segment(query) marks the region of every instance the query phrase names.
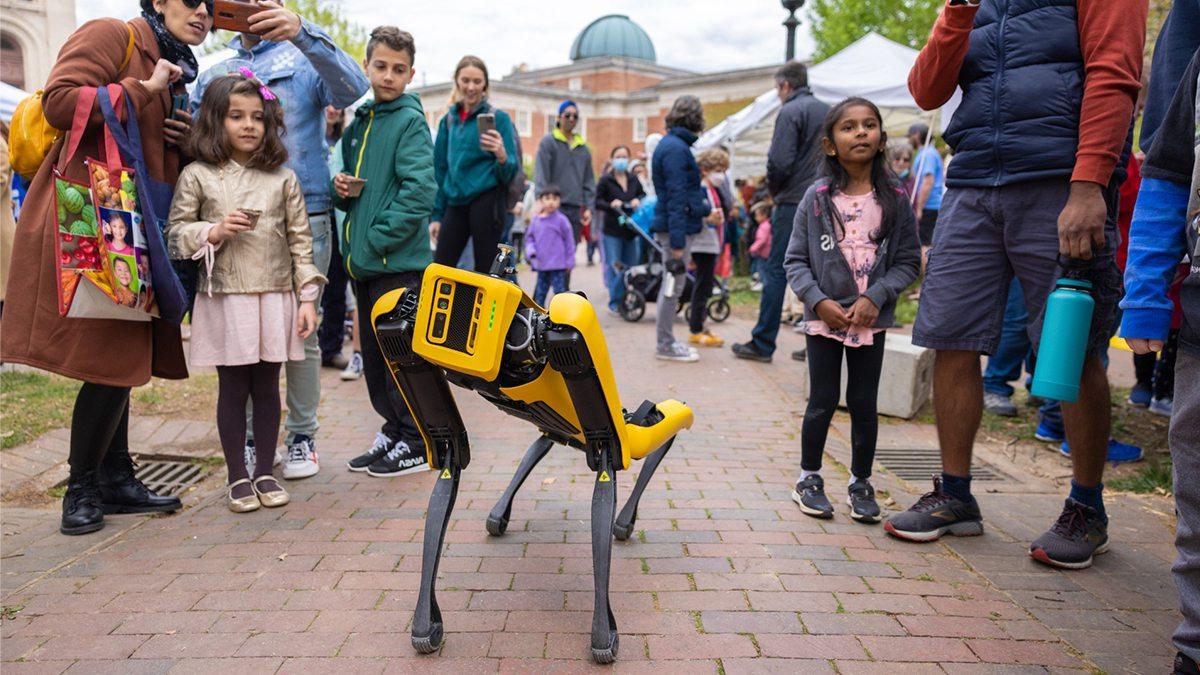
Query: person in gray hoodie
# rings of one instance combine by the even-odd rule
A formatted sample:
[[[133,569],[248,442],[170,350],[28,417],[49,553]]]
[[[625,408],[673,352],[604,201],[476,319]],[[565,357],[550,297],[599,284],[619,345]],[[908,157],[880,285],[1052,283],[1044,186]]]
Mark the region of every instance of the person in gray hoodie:
[[[540,142],[535,161],[534,182],[536,186],[555,185],[562,191],[561,211],[571,223],[576,243],[580,239],[583,225],[591,216],[590,208],[595,198],[595,179],[590,150],[583,136],[575,131],[579,121],[579,108],[573,101],[567,100],[560,105],[557,125]]]
[[[852,473],[848,491],[851,518],[861,522],[877,523],[881,514],[870,481],[878,429],[876,402],[884,352],[885,330],[893,325],[897,298],[919,276],[920,248],[914,214],[886,159],[886,138],[879,109],[867,99],[849,98],[834,106],[825,118],[821,142],[825,176],[808,189],[798,209],[783,263],[789,284],[804,304],[810,394],[802,428],[802,473],[791,496],[803,513],[820,519],[834,516],[820,473],[828,430],[840,398],[841,367],[844,355],[848,369],[846,399],[851,418]]]

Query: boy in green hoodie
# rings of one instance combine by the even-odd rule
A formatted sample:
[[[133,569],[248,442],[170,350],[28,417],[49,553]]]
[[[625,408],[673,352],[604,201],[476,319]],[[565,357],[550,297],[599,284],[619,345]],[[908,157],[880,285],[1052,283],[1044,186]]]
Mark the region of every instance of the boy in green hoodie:
[[[397,288],[418,288],[425,268],[432,262],[427,225],[437,190],[434,174],[433,144],[419,96],[404,92],[412,79],[415,45],[411,34],[388,25],[373,29],[363,64],[375,97],[360,107],[342,138],[343,165],[352,174],[340,173],[333,178],[334,206],[345,212],[341,246],[345,266],[353,284],[363,334],[362,345],[363,373],[373,407],[385,420],[370,449],[348,462],[348,469],[376,476],[398,476],[428,469],[423,442],[405,403],[392,381],[369,320],[374,303],[384,294]]]

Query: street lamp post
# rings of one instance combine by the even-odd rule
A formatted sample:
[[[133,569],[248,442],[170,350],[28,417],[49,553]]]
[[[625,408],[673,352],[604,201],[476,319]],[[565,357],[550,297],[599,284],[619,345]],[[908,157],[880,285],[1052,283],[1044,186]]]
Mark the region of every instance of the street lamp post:
[[[782,23],[787,29],[786,60],[791,62],[795,57],[795,38],[796,30],[800,23],[799,18],[798,20],[794,13],[804,5],[805,0],[780,0],[784,9],[788,10],[790,16]]]

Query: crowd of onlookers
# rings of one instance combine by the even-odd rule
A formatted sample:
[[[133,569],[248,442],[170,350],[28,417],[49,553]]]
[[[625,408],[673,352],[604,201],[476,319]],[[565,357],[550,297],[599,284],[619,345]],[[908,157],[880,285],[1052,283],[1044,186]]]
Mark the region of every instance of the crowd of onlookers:
[[[963,99],[939,137],[921,122],[889,141],[886,116],[867,98],[818,101],[801,63],[788,62],[774,76],[780,104],[762,175],[730,177],[726,150],[692,148],[708,125],[699,99],[681,95],[642,150],[618,145],[607,158],[593,158],[574,101],[562,101],[554,127],[526,160],[510,116],[489,101],[489,71],[483,59],[464,55],[453,72],[453,99],[432,130],[421,97],[409,92],[417,50],[415,37],[390,25],[373,29],[360,65],[318,26],[274,0],[265,0],[229,45],[237,54],[201,74],[193,51],[213,29],[210,0],[143,0],[139,19],[89,21],[67,41],[38,102],[49,126],[72,131],[55,142],[31,179],[16,229],[5,227],[3,358],[84,381],[75,405],[61,531],[73,535],[99,530],[105,513],[177,511],[180,500],[154,494],[137,479],[128,446],[130,389],[155,377],[185,378],[189,364],[217,369],[217,424],[228,473],[228,507],[235,512],[283,506],[290,498],[281,480],[317,474],[321,366],[363,379],[382,424],[349,470],[396,477],[428,468],[420,434],[392,379],[368,318],[375,300],[398,288],[416,289],[431,262],[488,272],[502,242],[537,273],[529,292],[540,306],[572,288],[577,260],[600,265],[609,313],[625,316],[635,302],[656,302],[655,358],[698,362],[701,350],[725,345],[709,324],[709,301],[740,268],[761,293],[757,321],[746,341],[731,344],[733,358],[771,364],[784,318],[807,342],[791,358],[807,363],[809,395],[801,433],[802,462],[792,498],[809,517],[836,517],[821,471],[827,433],[840,398],[844,363],[853,455],[845,497],[852,520],[873,524],[883,518],[870,480],[878,432],[877,397],[890,329],[902,296],[920,300],[911,341],[935,351],[934,404],[943,467],[930,492],[883,522],[889,535],[916,542],[983,533],[985,521],[970,486],[972,449],[983,411],[1015,416],[1013,383],[1034,372],[1048,295],[1063,274],[1090,284],[1093,307],[1076,401],[1039,400],[1038,438],[1057,443],[1072,463],[1072,482],[1062,510],[1028,550],[1035,561],[1065,569],[1083,569],[1110,547],[1103,481],[1105,462],[1141,459],[1141,448],[1111,438],[1109,340],[1120,334],[1132,349],[1137,380],[1128,401],[1170,418],[1180,558],[1174,569],[1183,607],[1175,672],[1195,673],[1200,651],[1200,424],[1200,124],[1197,120],[1200,8],[1195,0],[1177,0],[1161,31],[1147,78],[1143,78],[1146,3],[947,0],[909,78],[909,90],[922,109],[938,109],[959,89]],[[114,127],[140,130],[140,147],[123,139],[120,160],[136,165],[137,192],[162,184],[172,196],[169,211],[151,219],[153,195],[120,196],[141,220],[103,222],[102,252],[132,251],[142,284],[180,283],[189,304],[187,359],[181,326],[163,316],[77,319],[62,287],[77,276],[60,268],[64,207],[80,213],[72,184],[86,185]],[[161,229],[172,266],[142,249],[146,227]],[[278,455],[281,374],[287,379],[284,453]],[[347,316],[352,316],[352,354],[343,355]],[[687,341],[675,336],[680,311],[688,327]],[[1134,119],[1141,115],[1139,150],[1133,146]]]

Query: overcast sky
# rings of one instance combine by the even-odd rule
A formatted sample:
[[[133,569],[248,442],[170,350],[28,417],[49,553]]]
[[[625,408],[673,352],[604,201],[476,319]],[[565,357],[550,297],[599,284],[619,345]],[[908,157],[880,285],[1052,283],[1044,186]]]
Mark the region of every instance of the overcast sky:
[[[388,22],[414,33],[417,45],[417,84],[449,81],[455,63],[463,55],[471,52],[485,59],[495,76],[506,74],[522,62],[536,68],[569,63],[569,49],[575,37],[591,20],[608,13],[626,14],[647,31],[655,45],[660,64],[707,72],[779,63],[784,55],[785,31],[781,24],[786,15],[778,0],[586,0],[576,2],[543,0],[449,0],[394,3],[383,0],[342,0],[349,16],[367,29]],[[139,13],[138,0],[77,0],[79,22],[103,16],[129,18]],[[806,30],[807,18],[803,16],[796,47],[801,57],[811,53],[811,40]]]

